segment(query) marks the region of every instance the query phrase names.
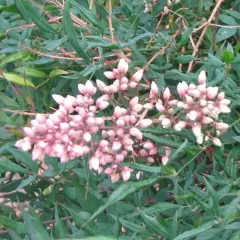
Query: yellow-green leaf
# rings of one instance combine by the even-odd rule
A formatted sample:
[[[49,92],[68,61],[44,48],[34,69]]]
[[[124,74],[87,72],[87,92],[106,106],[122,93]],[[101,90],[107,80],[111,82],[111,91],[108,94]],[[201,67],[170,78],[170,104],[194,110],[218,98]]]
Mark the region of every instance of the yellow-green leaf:
[[[13,83],[20,85],[31,87],[35,87],[33,83],[28,80],[24,78],[19,75],[12,73],[4,73],[2,74],[5,79]]]

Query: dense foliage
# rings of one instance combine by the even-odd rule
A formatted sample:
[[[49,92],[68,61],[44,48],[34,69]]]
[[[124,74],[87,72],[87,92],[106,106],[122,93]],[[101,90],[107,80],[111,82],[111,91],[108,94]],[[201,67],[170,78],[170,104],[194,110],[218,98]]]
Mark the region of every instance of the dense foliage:
[[[240,12],[240,0],[212,0],[151,1],[141,0],[46,0],[0,0],[0,155],[0,239],[7,239],[149,239],[195,239],[199,240],[214,239],[240,240],[240,176],[239,171],[240,143],[240,122],[239,118],[240,92]],[[45,114],[58,112],[56,102],[75,115],[76,105],[72,97],[81,94],[91,103],[91,95],[96,94],[95,99],[99,99],[96,126],[81,135],[85,145],[85,154],[81,153],[82,149],[76,148],[76,155],[67,155],[58,144],[53,152],[47,150],[42,154],[35,150],[32,154],[27,152],[32,146],[20,141],[25,135],[30,136],[32,145],[39,142],[30,127],[38,122],[45,125]],[[134,155],[124,152],[125,161],[119,164],[122,172],[116,172],[114,167],[108,171],[99,165],[98,155],[91,155],[94,145],[88,146],[92,138],[97,145],[103,135],[101,117],[110,120],[120,128],[128,124],[132,115],[137,117],[142,108],[144,112],[134,129],[126,133],[128,138],[132,135],[146,151],[136,155],[133,143]],[[191,100],[186,93],[194,98],[194,107],[205,103],[205,99],[209,100],[208,104],[215,105],[213,101],[220,102],[217,117],[214,108],[209,108],[208,117],[199,118],[204,127],[208,124],[206,132],[211,132],[207,140],[195,123],[202,108],[190,109],[186,118],[192,126],[183,119],[177,126],[172,123],[175,115],[181,113],[180,104],[191,105]],[[111,79],[129,69],[129,87]],[[123,144],[115,141],[112,146],[117,152],[112,161],[123,158],[118,152]],[[201,94],[195,91],[197,85],[206,84],[205,71],[208,77],[205,88],[210,90]],[[98,89],[105,94],[111,92],[113,99],[102,99]],[[178,95],[176,102],[182,99],[183,103],[165,104]],[[170,110],[165,118],[161,117],[166,109]],[[192,95],[185,89],[192,85]],[[152,156],[145,152],[154,149]],[[96,109],[87,105],[94,113]],[[65,139],[61,134],[57,138]],[[56,120],[55,125],[62,124]],[[123,110],[130,108],[130,112]]]

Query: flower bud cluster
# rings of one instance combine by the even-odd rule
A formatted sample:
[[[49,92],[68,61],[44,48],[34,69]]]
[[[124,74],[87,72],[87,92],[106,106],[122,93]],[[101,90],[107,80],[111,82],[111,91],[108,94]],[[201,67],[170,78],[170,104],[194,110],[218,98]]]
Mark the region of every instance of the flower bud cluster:
[[[230,100],[226,99],[224,93],[219,91],[218,87],[206,87],[206,75],[203,70],[198,77],[198,85],[183,82],[178,84],[177,89],[179,98],[175,99],[167,87],[160,93],[156,84],[152,82],[148,98],[143,100],[138,97],[129,98],[125,91],[138,86],[143,76],[142,68],[128,78],[128,63],[121,58],[116,69],[104,72],[105,76],[114,82],[108,86],[103,82],[97,79],[96,84],[102,95],[96,99],[97,89],[90,80],[84,85],[78,84],[79,94],[75,97],[69,96],[52,95],[59,108],[51,114],[37,114],[35,119],[30,122],[32,126],[23,128],[25,137],[16,142],[16,146],[24,151],[32,151],[32,159],[44,161],[45,155],[60,158],[61,163],[90,154],[89,168],[99,173],[103,172],[111,178],[112,182],[117,182],[121,177],[123,181],[128,181],[133,170],[122,163],[126,160],[145,159],[150,164],[162,161],[163,166],[168,163],[172,150],[168,147],[163,145],[165,152],[162,157],[158,152],[157,146],[152,141],[144,139],[143,135],[140,129],[149,127],[155,122],[160,122],[163,128],[173,127],[177,132],[189,127],[197,138],[197,143],[201,144],[205,141],[211,140],[214,145],[221,146],[221,141],[217,136],[227,130],[229,125],[219,120],[220,113],[230,113]],[[146,117],[149,110],[154,108],[154,105],[161,115],[157,121]],[[114,96],[120,96],[127,99],[127,106],[120,106],[120,102],[116,100]],[[106,108],[112,113],[107,116],[99,117]],[[139,179],[141,171],[135,175]],[[96,135],[101,136],[100,139]]]
[[[172,127],[177,131],[181,131],[185,128],[191,128],[194,135],[195,135],[198,144],[203,144],[203,142],[211,139],[214,145],[221,146],[221,142],[219,138],[215,137],[228,130],[229,125],[219,120],[219,115],[222,113],[230,113],[229,105],[231,101],[225,98],[224,92],[219,92],[219,87],[207,87],[206,84],[207,77],[205,72],[201,71],[198,77],[198,85],[192,84],[188,84],[183,81],[177,85],[177,90],[178,94],[181,99],[180,101],[176,99],[172,98],[171,94],[168,88],[164,89],[162,96],[158,98],[158,89],[154,81],[152,84],[150,94],[150,99],[156,103],[156,107],[161,114],[159,119],[164,129]]]

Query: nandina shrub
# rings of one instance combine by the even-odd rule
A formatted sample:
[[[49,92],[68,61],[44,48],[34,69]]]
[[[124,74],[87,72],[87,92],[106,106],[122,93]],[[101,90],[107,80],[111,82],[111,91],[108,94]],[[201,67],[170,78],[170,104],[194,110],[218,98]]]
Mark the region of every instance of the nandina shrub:
[[[0,235],[5,239],[173,239],[239,239],[239,112],[239,45],[237,41],[239,33],[239,1],[145,1],[139,0],[99,1],[29,1],[21,0],[9,1],[1,0],[0,5],[0,47],[1,129],[0,192],[1,196]]]

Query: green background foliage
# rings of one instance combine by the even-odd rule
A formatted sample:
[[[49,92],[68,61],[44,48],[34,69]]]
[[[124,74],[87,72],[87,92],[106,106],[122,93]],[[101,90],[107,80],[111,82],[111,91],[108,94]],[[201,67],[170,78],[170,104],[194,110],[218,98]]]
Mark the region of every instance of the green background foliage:
[[[193,51],[190,36],[196,44],[202,31],[192,32],[209,18],[216,4],[214,0],[183,0],[170,6],[171,11],[165,16],[156,32],[157,25],[167,2],[158,0],[152,12],[144,13],[145,3],[141,0],[112,0],[112,11],[109,7],[109,1],[66,0],[64,6],[62,1],[0,0],[0,171],[0,191],[5,201],[0,203],[0,239],[87,239],[91,240],[130,239],[172,239],[176,240],[191,239],[201,240],[214,239],[240,240],[240,200],[239,195],[240,177],[239,173],[240,141],[239,109],[240,101],[240,44],[239,40],[240,34],[240,0],[224,1],[212,22],[219,27],[210,24],[203,39],[197,56],[192,56]],[[155,81],[160,89],[167,86],[174,91],[178,82],[183,81],[195,83],[200,70],[205,70],[208,74],[208,86],[218,85],[232,101],[230,114],[224,117],[224,121],[231,125],[230,130],[221,137],[223,144],[222,148],[209,146],[206,150],[196,145],[194,137],[187,129],[181,132],[159,129],[145,129],[144,137],[163,145],[172,147],[173,151],[168,166],[147,166],[140,162],[124,164],[137,171],[142,170],[143,174],[138,182],[133,177],[130,182],[113,184],[104,174],[96,175],[88,169],[88,159],[78,159],[62,164],[55,158],[47,157],[48,169],[40,173],[41,167],[37,162],[33,162],[29,153],[22,152],[14,147],[15,141],[22,136],[21,127],[29,124],[32,114],[49,112],[54,105],[51,94],[77,95],[77,84],[98,78],[107,83],[103,71],[114,66],[123,53],[131,60],[130,67],[144,67],[153,55],[163,50],[149,65],[144,77],[151,81]],[[19,204],[21,216],[17,216],[11,205],[14,202]],[[114,29],[112,37],[109,25],[109,15]],[[188,66],[194,60],[192,72],[187,72]],[[133,93],[143,97],[147,92]],[[159,192],[153,187],[156,183],[159,187]],[[179,30],[179,35],[172,37]],[[5,172],[11,173],[6,177]],[[164,150],[159,148],[160,153]]]

